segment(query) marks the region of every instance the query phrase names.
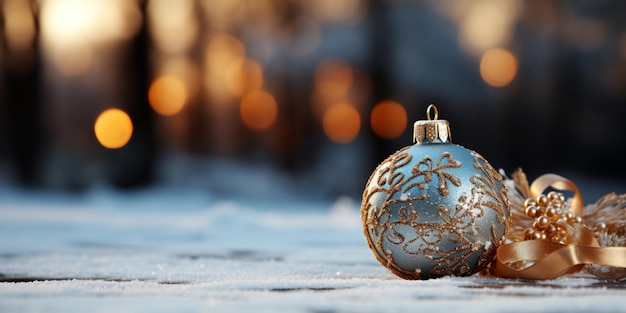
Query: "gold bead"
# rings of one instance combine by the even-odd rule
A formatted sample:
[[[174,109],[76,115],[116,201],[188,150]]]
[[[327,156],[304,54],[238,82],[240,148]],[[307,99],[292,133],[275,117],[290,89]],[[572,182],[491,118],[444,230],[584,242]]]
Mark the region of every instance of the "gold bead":
[[[526,215],[531,218],[535,218],[536,217],[538,212],[537,211],[537,207],[533,205],[533,206],[526,207],[525,212]]]
[[[563,202],[558,199],[556,199],[550,202],[550,204],[554,207],[558,209],[559,209],[563,206]]]
[[[526,228],[523,233],[525,241],[526,240],[532,240],[534,236],[535,230],[531,228]]]
[[[557,214],[555,215],[551,217],[550,216],[550,221],[554,223],[558,223],[560,218],[560,216],[561,215]]]
[[[557,226],[552,223],[551,223],[545,228],[544,232],[548,235],[550,236],[556,233],[558,229]]]
[[[551,218],[557,215],[557,209],[551,206],[547,208],[545,214],[547,217]]]
[[[541,216],[537,218],[536,219],[533,224],[533,228],[537,230],[544,230],[548,226],[550,222],[548,218],[545,216]]]
[[[537,215],[540,216],[544,215],[546,212],[546,207],[544,206],[538,206],[537,209]]]
[[[575,217],[573,213],[569,211],[565,213],[565,221],[567,222],[571,222]]]
[[[563,194],[559,193],[559,199],[561,203],[564,203],[565,202],[565,198]]]
[[[560,194],[554,191],[552,191],[547,194],[548,201],[552,201],[558,199],[558,194]]]
[[[524,207],[536,206],[537,204],[537,203],[534,199],[530,198],[527,198],[524,202]]]
[[[534,232],[532,239],[536,240],[541,239],[542,239],[542,235],[545,236],[543,233],[539,232]]]
[[[544,195],[542,194],[538,196],[536,201],[538,205],[543,207],[547,206],[548,202],[548,198]]]
[[[575,216],[574,221],[576,223],[582,223],[582,217],[578,216]]]

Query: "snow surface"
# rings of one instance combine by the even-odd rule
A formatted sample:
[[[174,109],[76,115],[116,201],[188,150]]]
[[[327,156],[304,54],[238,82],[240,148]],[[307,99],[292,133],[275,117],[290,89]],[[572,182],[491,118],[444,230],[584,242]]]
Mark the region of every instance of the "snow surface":
[[[359,214],[360,199],[341,197],[333,201],[301,200],[291,197],[255,202],[249,198],[243,201],[221,199],[200,189],[161,187],[127,193],[101,189],[81,195],[72,195],[26,191],[1,187],[0,195],[0,312],[250,312],[419,312],[446,311],[515,312],[626,312],[626,283],[599,280],[580,274],[549,281],[533,282],[479,276],[451,277],[425,281],[407,281],[394,276],[376,261],[363,236]]]

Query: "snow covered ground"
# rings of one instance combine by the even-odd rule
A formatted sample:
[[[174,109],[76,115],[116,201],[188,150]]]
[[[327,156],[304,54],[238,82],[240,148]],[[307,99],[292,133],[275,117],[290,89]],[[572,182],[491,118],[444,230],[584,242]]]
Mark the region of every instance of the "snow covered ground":
[[[530,282],[477,276],[461,278],[451,277],[426,281],[408,281],[397,278],[378,263],[368,248],[361,230],[358,199],[341,197],[332,201],[298,199],[294,197],[254,202],[250,197],[240,201],[222,199],[196,188],[153,187],[128,193],[102,189],[79,195],[32,192],[2,186],[0,193],[0,312],[278,312],[420,312],[443,311],[518,312],[626,312],[626,283],[602,281],[581,274],[550,281]]]

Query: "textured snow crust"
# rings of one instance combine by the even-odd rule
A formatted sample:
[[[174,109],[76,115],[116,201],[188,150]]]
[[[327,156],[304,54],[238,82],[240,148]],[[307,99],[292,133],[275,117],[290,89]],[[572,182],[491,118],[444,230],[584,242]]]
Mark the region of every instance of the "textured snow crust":
[[[425,281],[408,281],[395,277],[376,261],[362,234],[358,200],[342,197],[332,201],[300,201],[289,199],[262,202],[221,200],[199,191],[155,189],[127,194],[104,190],[95,191],[84,196],[41,194],[10,190],[0,191],[0,312],[247,312],[426,312],[445,311],[514,312],[607,312],[626,311],[626,283],[599,280],[583,275],[572,275],[550,281],[532,282],[480,276],[443,278]]]

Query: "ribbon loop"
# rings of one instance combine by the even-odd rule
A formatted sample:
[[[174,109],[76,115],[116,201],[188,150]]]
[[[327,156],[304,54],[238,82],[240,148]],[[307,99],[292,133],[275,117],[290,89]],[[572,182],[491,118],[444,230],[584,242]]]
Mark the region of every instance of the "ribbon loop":
[[[571,212],[579,216],[583,216],[583,210],[584,204],[580,193],[577,187],[574,183],[567,179],[558,175],[554,174],[545,174],[534,180],[530,187],[530,190],[532,197],[536,197],[543,193],[547,188],[551,187],[560,190],[570,191],[574,192],[574,196],[572,197],[570,209]]]

